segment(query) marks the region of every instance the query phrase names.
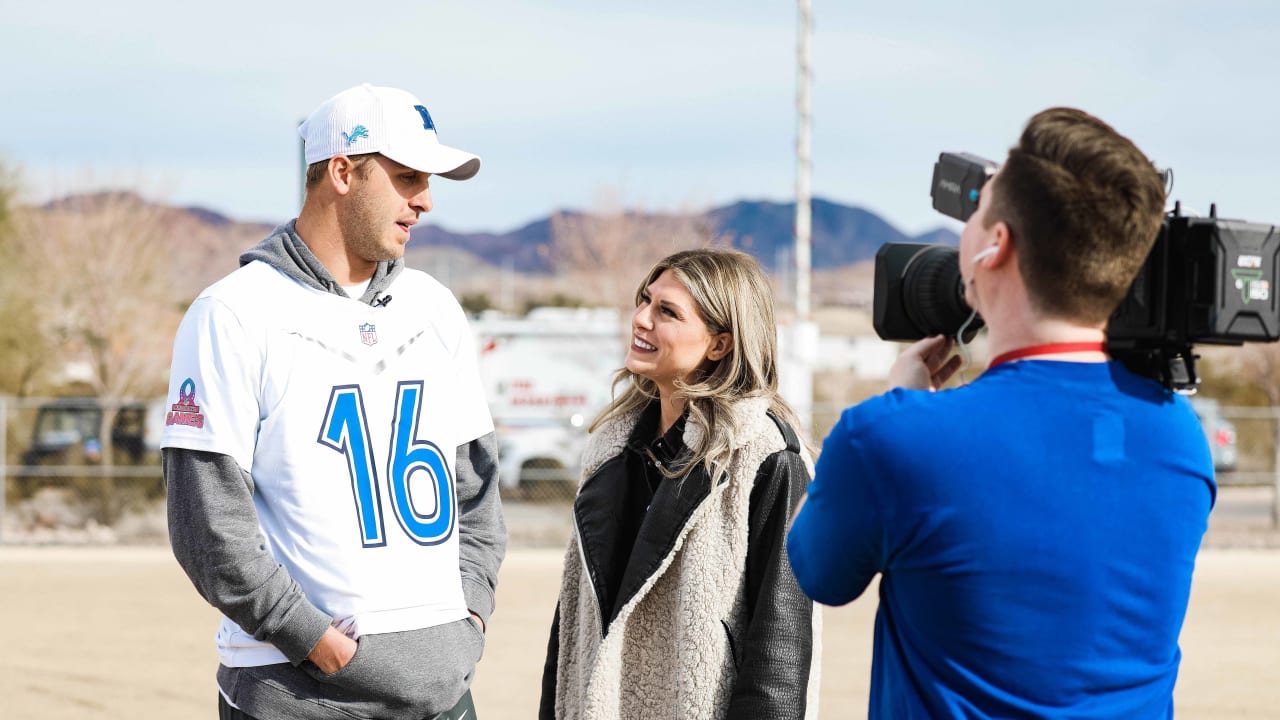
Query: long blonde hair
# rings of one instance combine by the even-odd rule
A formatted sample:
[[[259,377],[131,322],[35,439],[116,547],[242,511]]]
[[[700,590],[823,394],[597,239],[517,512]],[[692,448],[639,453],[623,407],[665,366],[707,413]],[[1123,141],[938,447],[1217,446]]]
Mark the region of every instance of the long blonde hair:
[[[722,358],[704,367],[700,372],[676,382],[675,396],[685,400],[690,420],[706,429],[700,447],[692,448],[693,456],[681,469],[663,472],[673,477],[702,462],[713,479],[726,470],[737,430],[731,406],[739,400],[754,397],[768,398],[770,411],[800,433],[798,419],[793,409],[778,395],[778,364],[777,329],[771,288],[760,266],[751,256],[737,250],[706,248],[675,253],[657,262],[637,287],[636,300],[637,307],[649,285],[667,270],[686,288],[710,334],[730,333],[732,349]],[[614,375],[614,397],[588,428],[592,432],[611,419],[640,411],[660,395],[656,382],[633,373],[624,367]]]

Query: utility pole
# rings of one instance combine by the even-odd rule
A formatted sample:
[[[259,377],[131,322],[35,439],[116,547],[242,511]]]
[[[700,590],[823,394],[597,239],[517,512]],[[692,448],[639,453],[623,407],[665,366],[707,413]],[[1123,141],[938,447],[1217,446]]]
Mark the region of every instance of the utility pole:
[[[810,178],[811,172],[810,145],[811,111],[810,93],[812,78],[810,40],[812,23],[810,0],[798,0],[797,69],[796,203],[794,233],[794,255],[795,279],[794,316],[787,327],[779,329],[781,364],[779,376],[781,392],[799,415],[804,433],[811,433],[813,426],[813,370],[817,357],[819,338],[817,325],[811,319],[811,199]]]
[[[811,121],[811,103],[810,94],[812,79],[810,39],[812,24],[810,0],[798,0],[797,79],[796,199],[795,218],[795,261],[796,265],[795,304],[796,322],[803,323],[810,320],[811,275],[811,143],[810,139]]]

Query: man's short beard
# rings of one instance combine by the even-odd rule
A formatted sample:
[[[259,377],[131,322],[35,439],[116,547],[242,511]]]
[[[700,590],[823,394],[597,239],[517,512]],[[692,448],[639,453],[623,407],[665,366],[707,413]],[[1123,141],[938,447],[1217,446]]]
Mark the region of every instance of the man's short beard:
[[[369,198],[362,185],[356,185],[349,196],[346,209],[338,221],[346,249],[362,259],[372,262],[389,261],[399,259],[403,253],[384,246],[382,237],[385,229],[379,227],[381,219],[377,210]]]

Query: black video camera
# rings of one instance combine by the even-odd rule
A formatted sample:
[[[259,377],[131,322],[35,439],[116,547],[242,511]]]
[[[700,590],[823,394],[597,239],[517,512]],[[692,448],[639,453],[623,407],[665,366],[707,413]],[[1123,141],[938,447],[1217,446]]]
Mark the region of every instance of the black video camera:
[[[1128,293],[1107,324],[1108,352],[1136,373],[1156,380],[1173,390],[1193,391],[1198,385],[1193,343],[1240,345],[1246,342],[1273,342],[1280,338],[1280,300],[1273,288],[1280,268],[1280,227],[1218,218],[1213,205],[1208,218],[1183,216],[1177,203],[1164,221],[1152,249]],[[949,246],[887,243],[876,254],[872,325],[883,340],[912,341],[937,333],[970,341],[982,324],[965,302],[956,249]],[[964,222],[976,211],[980,189],[998,167],[995,163],[966,153],[942,153],[934,167],[931,193],[935,210]]]

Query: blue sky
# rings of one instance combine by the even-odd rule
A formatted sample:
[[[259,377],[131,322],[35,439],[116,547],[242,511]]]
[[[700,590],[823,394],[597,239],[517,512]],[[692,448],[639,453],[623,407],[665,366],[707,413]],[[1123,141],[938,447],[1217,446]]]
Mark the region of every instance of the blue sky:
[[[401,86],[419,95],[430,109],[445,142],[481,155],[483,170],[472,182],[435,182],[436,210],[424,220],[460,230],[506,231],[564,206],[589,210],[604,192],[642,209],[695,209],[738,199],[790,200],[794,191],[795,5],[789,2],[666,0],[631,3],[569,0],[300,3],[48,2],[1,0],[0,61],[7,70],[0,85],[0,162],[19,165],[30,201],[86,186],[140,185],[147,195],[176,203],[201,205],[243,220],[282,220],[297,212],[299,174],[295,124],[328,96],[360,82]],[[871,209],[910,233],[951,223],[930,210],[927,188],[933,160],[941,150],[964,150],[999,159],[1032,113],[1052,105],[1074,105],[1095,113],[1135,140],[1158,164],[1176,169],[1175,197],[1204,212],[1213,200],[1223,216],[1280,223],[1280,98],[1279,3],[1266,0],[1078,0],[1074,2],[845,2],[814,0],[814,193]]]

